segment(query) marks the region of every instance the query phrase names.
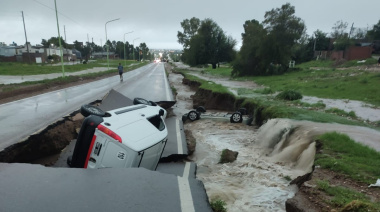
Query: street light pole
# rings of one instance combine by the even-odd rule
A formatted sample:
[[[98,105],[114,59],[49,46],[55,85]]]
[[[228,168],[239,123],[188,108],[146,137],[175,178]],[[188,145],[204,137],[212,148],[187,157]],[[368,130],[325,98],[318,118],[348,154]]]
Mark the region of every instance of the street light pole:
[[[135,49],[134,45],[134,41],[140,38],[135,38],[133,41],[133,60],[135,60],[134,53],[134,47]]]
[[[58,14],[57,9],[56,0],[54,0],[55,4],[55,10],[56,14],[57,26],[59,39],[60,51],[61,61],[62,69],[63,77],[65,77],[64,67],[63,60],[63,51],[61,43],[61,38],[59,29]]]
[[[107,50],[107,59],[108,71],[109,69],[109,46],[107,42],[108,41],[107,34],[107,27],[106,29],[107,23],[115,21],[121,19],[119,18],[115,19],[114,19],[106,22],[105,25],[106,42]]]
[[[125,42],[125,35],[131,33],[133,33],[133,31],[131,31],[124,34],[124,53],[125,67],[126,65],[126,55]]]

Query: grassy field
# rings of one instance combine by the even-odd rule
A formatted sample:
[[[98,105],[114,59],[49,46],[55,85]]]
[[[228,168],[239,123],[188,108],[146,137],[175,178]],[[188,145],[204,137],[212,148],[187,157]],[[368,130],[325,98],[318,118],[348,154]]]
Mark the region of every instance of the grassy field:
[[[323,153],[317,155],[315,162],[316,165],[319,165],[323,168],[330,169],[337,172],[344,174],[357,181],[369,184],[376,182],[376,181],[380,175],[380,153],[375,150],[356,142],[351,139],[346,135],[341,134],[337,133],[328,133],[319,137],[318,140],[322,142],[323,146]]]
[[[318,137],[318,139],[322,144],[322,152],[316,155],[315,164],[320,166],[322,168],[331,170],[335,172],[343,174],[356,181],[368,184],[374,183],[380,175],[380,153],[375,150],[354,141],[345,135],[334,132],[332,133],[327,133]],[[362,211],[377,211],[380,207],[380,203],[374,203],[366,196],[364,194],[354,190],[339,186],[330,186],[329,182],[325,180],[321,180],[318,182],[317,189],[332,197],[328,203],[336,207],[340,207],[341,208],[353,203],[357,204],[365,209],[367,209]],[[358,203],[354,201],[360,201]]]
[[[296,70],[287,73],[283,75],[246,77],[236,78],[239,80],[252,80],[259,84],[267,87],[273,92],[288,90],[292,90],[299,91],[302,95],[319,97],[320,98],[343,99],[358,100],[378,106],[380,106],[380,91],[379,87],[380,83],[380,73],[363,71],[356,68],[349,69],[349,68],[343,70],[332,67],[333,61],[313,61],[298,65]],[[232,70],[232,67],[224,67],[213,70],[210,68],[205,69],[204,72],[209,74],[223,76],[229,76]],[[358,65],[357,61],[348,61],[339,67],[350,67]],[[369,59],[367,64],[376,64],[376,59]],[[310,69],[312,67],[320,67],[318,68]]]
[[[48,86],[57,84],[68,83],[79,81],[82,79],[93,78],[104,76],[105,76],[112,73],[116,75],[118,73],[114,71],[117,68],[113,68],[108,71],[107,71],[92,73],[83,74],[79,76],[72,76],[60,77],[53,79],[46,79],[38,81],[29,81],[21,83],[16,84],[4,85],[0,85],[0,91],[5,92],[7,92],[15,90],[23,87],[23,86],[40,84],[44,84]],[[127,72],[135,69],[145,65],[147,64],[147,62],[143,62],[141,63],[137,63],[136,65],[124,67],[124,72]],[[113,64],[118,64],[118,61],[113,61],[112,65]],[[111,68],[111,64],[110,62],[110,66]]]
[[[187,79],[195,81],[202,83],[201,84],[200,88],[207,89],[205,90],[210,90],[217,93],[227,93],[233,95],[227,88],[219,84],[217,84],[211,81],[207,81],[199,78],[188,73],[190,72],[186,70],[177,70],[183,73]]]
[[[62,65],[54,66],[47,64],[29,64],[13,62],[0,62],[0,75],[15,75],[19,76],[26,75],[36,75],[40,74],[61,73],[62,71]],[[86,64],[64,65],[65,72],[75,72],[93,68],[96,67],[107,67],[107,60],[98,60],[95,62],[90,62]],[[116,69],[120,61],[124,67],[124,60],[110,60],[109,63],[110,69]],[[126,67],[134,63],[139,63],[135,61],[128,60],[126,63]]]

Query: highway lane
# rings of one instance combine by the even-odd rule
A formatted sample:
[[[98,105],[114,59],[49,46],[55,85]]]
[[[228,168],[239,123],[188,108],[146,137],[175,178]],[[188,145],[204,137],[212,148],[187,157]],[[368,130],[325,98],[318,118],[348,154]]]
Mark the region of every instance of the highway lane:
[[[26,139],[30,135],[37,132],[42,129],[74,111],[79,109],[81,105],[92,102],[103,97],[109,90],[114,89],[130,98],[140,97],[155,101],[163,100],[164,101],[172,101],[173,97],[169,87],[164,69],[164,65],[160,63],[156,65],[152,63],[124,74],[124,81],[120,83],[119,78],[115,71],[116,76],[77,86],[63,89],[8,103],[0,105],[0,151],[11,145]]]

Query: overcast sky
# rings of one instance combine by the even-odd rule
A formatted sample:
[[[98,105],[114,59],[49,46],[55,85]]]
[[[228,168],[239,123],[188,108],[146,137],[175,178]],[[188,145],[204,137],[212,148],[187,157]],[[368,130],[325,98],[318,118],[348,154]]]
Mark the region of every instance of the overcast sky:
[[[317,29],[330,33],[335,22],[342,20],[349,23],[349,27],[353,22],[355,27],[370,28],[380,20],[379,0],[292,0],[194,0],[162,0],[158,1],[146,0],[56,0],[59,14],[59,23],[61,36],[65,39],[64,26],[65,27],[67,43],[72,43],[76,40],[86,42],[88,36],[91,43],[92,40],[98,45],[105,43],[105,22],[119,18],[121,19],[107,24],[107,35],[109,40],[123,41],[125,32],[135,31],[126,35],[126,41],[132,43],[134,39],[138,38],[135,42],[135,46],[144,41],[150,49],[173,48],[181,49],[182,47],[177,41],[177,31],[183,31],[180,25],[181,21],[195,17],[200,19],[211,18],[229,35],[236,39],[240,47],[244,21],[254,19],[263,22],[265,12],[289,2],[295,7],[297,16],[304,20],[309,35]],[[47,39],[58,36],[58,32],[54,7],[54,0],[0,0],[0,41],[9,44],[14,42],[20,45],[25,44],[25,38],[21,12],[24,12],[28,40],[32,45],[40,44],[42,39]]]

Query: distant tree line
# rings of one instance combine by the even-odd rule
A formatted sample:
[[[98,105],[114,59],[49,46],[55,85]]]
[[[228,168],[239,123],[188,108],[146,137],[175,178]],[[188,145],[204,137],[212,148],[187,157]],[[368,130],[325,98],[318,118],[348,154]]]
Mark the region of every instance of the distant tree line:
[[[341,20],[337,21],[334,25],[330,34],[317,30],[310,36],[306,34],[306,27],[304,21],[295,15],[295,7],[288,3],[266,12],[262,23],[256,20],[248,20],[243,24],[242,45],[239,52],[235,52],[236,41],[229,37],[212,19],[206,19],[202,21],[197,18],[185,19],[180,23],[183,30],[177,33],[178,42],[183,45],[183,53],[181,57],[182,61],[192,66],[207,64],[212,64],[213,68],[221,62],[231,62],[233,67],[232,76],[246,76],[282,74],[288,70],[289,65],[289,61],[293,60],[299,63],[309,61],[314,59],[314,51],[340,50],[344,50],[348,47],[356,44],[357,41],[365,42],[380,41],[380,21],[370,29],[356,28]]]
[[[107,40],[107,42],[102,46],[97,45],[93,42],[87,42],[83,43],[76,40],[73,44],[68,44],[61,38],[61,43],[63,48],[75,49],[81,52],[83,58],[90,58],[91,53],[98,52],[107,52],[107,44],[109,47],[109,52],[113,52],[119,55],[119,58],[123,59],[128,59],[129,60],[133,59],[133,54],[135,60],[143,59],[148,60],[152,60],[154,56],[150,52],[148,46],[144,43],[140,43],[139,46],[134,46],[128,42],[125,43],[121,41],[113,41]],[[47,40],[42,38],[41,44],[43,47],[48,48],[52,46],[59,47],[59,37],[52,37]],[[124,48],[125,50],[125,58],[124,57]],[[125,48],[124,47],[125,44]]]

